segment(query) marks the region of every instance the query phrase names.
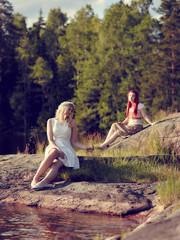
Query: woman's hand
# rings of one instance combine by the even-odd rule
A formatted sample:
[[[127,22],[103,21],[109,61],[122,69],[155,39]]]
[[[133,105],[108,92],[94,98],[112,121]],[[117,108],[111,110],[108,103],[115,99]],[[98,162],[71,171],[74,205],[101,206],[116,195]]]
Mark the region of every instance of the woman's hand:
[[[62,159],[64,159],[64,153],[61,151],[59,151],[59,157]]]
[[[86,151],[91,152],[95,151],[94,150],[94,147],[86,147]]]

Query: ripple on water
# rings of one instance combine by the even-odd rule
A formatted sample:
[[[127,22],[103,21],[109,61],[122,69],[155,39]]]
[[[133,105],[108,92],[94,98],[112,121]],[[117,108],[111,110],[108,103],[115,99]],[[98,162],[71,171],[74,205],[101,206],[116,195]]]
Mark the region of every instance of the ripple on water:
[[[9,240],[13,239],[24,240],[37,240],[35,239],[42,240],[46,239],[49,240],[66,240],[73,239],[90,240],[98,236],[101,236],[101,240],[114,235],[119,235],[124,232],[134,229],[139,224],[137,220],[132,218],[122,218],[117,216],[113,216],[94,214],[89,214],[73,212],[61,211],[56,211],[45,209],[29,207],[20,207],[8,206],[0,205],[0,239],[5,239]]]

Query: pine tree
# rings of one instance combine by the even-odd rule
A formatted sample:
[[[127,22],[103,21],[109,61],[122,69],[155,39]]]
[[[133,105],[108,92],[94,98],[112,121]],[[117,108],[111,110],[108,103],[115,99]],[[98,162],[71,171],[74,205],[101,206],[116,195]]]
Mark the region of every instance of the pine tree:
[[[144,95],[148,100],[151,107],[151,112],[156,112],[161,109],[166,110],[175,110],[179,111],[180,95],[179,97],[180,85],[180,34],[179,30],[180,28],[180,5],[179,1],[173,0],[163,0],[159,10],[158,11],[162,16],[159,23],[159,27],[157,26],[156,36],[157,38],[156,42],[152,43],[153,47],[152,57],[146,60],[149,64],[149,70],[146,71],[147,75],[148,81],[146,81],[142,87],[144,88]]]
[[[98,130],[99,122],[99,118],[97,109],[97,105],[99,101],[100,91],[101,87],[100,86],[98,64],[98,58],[96,53],[97,49],[98,29],[100,22],[98,18],[94,16],[94,13],[90,5],[86,5],[86,7],[81,9],[76,13],[75,17],[67,27],[66,37],[68,42],[68,46],[71,56],[73,66],[75,70],[74,81],[75,79],[75,89],[73,101],[75,102],[76,106],[76,119],[78,123],[79,129],[82,134],[87,134]]]
[[[13,23],[13,8],[11,3],[6,0],[1,0],[0,3],[0,117],[0,132],[7,130],[7,131],[11,128],[8,126],[11,126],[12,114],[9,101],[9,97],[11,96],[13,89],[16,83],[17,77],[17,67],[15,57],[15,43],[14,39],[16,39],[17,35],[16,28]]]
[[[113,4],[110,8],[106,10],[102,25],[102,30],[100,34],[101,55],[102,57],[100,61],[104,66],[103,72],[104,86],[101,93],[99,108],[99,112],[101,119],[100,124],[100,128],[107,129],[112,122],[121,121],[125,118],[125,114],[127,98],[127,93],[132,89],[136,89],[140,91],[143,80],[143,72],[146,68],[147,55],[152,53],[152,48],[150,44],[153,40],[153,28],[154,22],[151,18],[148,10],[152,1],[145,0],[143,1],[132,2],[130,6],[126,5],[121,1],[117,4]]]
[[[160,73],[163,78],[163,91],[167,100],[168,105],[165,107],[171,107],[169,108],[179,110],[180,100],[179,92],[180,90],[180,2],[177,0],[163,0],[159,11],[162,15],[161,21],[162,23],[162,36],[161,40],[159,44],[159,48],[160,54],[159,54],[161,61],[161,68]]]

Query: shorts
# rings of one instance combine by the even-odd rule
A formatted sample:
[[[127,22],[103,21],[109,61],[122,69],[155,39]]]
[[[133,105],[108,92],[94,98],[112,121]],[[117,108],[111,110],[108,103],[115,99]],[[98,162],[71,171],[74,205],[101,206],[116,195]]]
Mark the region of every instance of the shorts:
[[[131,126],[127,125],[120,125],[117,123],[116,125],[115,123],[115,128],[117,128],[113,130],[117,131],[120,135],[121,136],[125,136],[132,135],[142,130],[143,128],[143,126],[141,125],[135,125]]]

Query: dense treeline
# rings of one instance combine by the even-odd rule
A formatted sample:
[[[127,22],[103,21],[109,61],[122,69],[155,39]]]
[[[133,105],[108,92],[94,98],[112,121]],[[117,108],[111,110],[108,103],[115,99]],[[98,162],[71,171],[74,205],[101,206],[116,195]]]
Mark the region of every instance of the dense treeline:
[[[102,132],[108,128],[112,122],[125,119],[126,95],[129,90],[136,89],[140,92],[141,100],[146,106],[148,112],[153,113],[161,109],[175,111],[180,109],[180,6],[180,2],[176,0],[163,0],[158,10],[162,15],[160,20],[153,19],[148,11],[153,0],[146,0],[132,1],[131,5],[126,5],[121,1],[113,5],[105,11],[104,18],[101,20],[95,15],[91,6],[87,5],[76,13],[75,17],[70,21],[60,8],[50,10],[47,20],[44,22],[42,10],[38,19],[31,28],[27,28],[25,17],[18,13],[14,13],[12,4],[6,0],[0,0],[0,130],[1,134],[14,130],[18,133],[24,133],[29,136],[31,127],[36,127],[41,131],[45,131],[47,118],[54,116],[57,107],[62,101],[71,100],[76,103],[76,118],[81,134],[97,131]]]

